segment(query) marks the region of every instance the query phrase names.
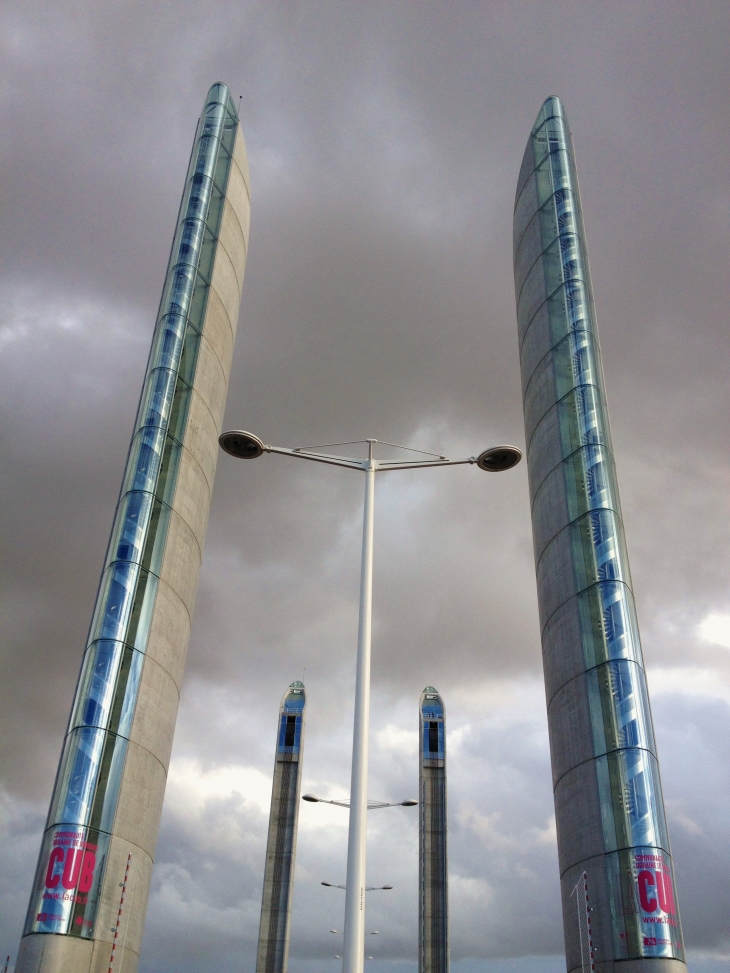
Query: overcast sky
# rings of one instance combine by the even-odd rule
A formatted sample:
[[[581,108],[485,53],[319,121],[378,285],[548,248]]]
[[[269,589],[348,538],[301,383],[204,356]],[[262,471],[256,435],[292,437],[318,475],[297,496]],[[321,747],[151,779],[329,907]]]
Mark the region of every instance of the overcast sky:
[[[0,391],[3,421],[0,952],[14,957],[128,445],[193,133],[208,85],[222,79],[240,101],[253,185],[250,249],[225,423],[287,446],[373,437],[458,456],[501,442],[524,444],[511,258],[512,209],[518,169],[532,122],[548,94],[564,99],[575,141],[619,476],[690,966],[697,973],[725,972],[730,958],[730,757],[730,478],[728,413],[730,188],[728,178],[730,5],[724,0],[450,0],[83,2],[17,0],[2,6],[1,109]],[[216,973],[254,969],[277,711],[282,692],[305,668],[308,702],[304,789],[339,798],[348,793],[363,478],[348,471],[265,456],[254,465],[220,459],[143,946],[141,973]],[[564,968],[557,860],[525,464],[495,478],[468,467],[395,474],[379,481],[376,512],[371,797],[397,800],[417,794],[417,703],[423,686],[433,683],[445,698],[449,734],[451,947],[455,973],[555,973]],[[291,943],[290,973],[335,972],[345,894],[318,883],[344,881],[347,811],[302,805]],[[415,973],[417,955],[417,809],[376,811],[370,830],[368,881],[395,887],[369,899],[373,973]]]

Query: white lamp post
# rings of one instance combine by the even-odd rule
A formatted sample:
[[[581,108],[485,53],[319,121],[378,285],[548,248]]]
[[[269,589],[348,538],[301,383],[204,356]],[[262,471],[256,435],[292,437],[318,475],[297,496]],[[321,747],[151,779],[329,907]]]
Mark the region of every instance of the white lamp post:
[[[343,973],[364,973],[366,850],[371,647],[374,502],[375,472],[450,465],[473,464],[486,471],[499,472],[512,468],[520,461],[522,454],[518,448],[509,445],[493,447],[466,459],[450,460],[443,456],[388,443],[383,444],[430,457],[402,462],[376,460],[374,455],[375,439],[290,449],[268,445],[250,432],[235,430],[223,433],[218,439],[222,449],[236,458],[255,458],[269,452],[354,469],[365,473],[365,489],[354,722],[351,780],[344,937]],[[364,459],[314,452],[315,450],[361,443],[368,446],[368,457]]]

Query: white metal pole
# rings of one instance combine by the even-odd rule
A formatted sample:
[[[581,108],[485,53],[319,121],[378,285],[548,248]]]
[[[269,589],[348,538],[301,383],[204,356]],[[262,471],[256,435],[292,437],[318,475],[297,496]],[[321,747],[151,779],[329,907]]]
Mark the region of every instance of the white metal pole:
[[[369,461],[366,469],[357,661],[349,826],[344,935],[343,973],[363,973],[364,953],[368,769],[369,737],[370,680],[372,604],[374,499],[375,480],[374,440],[369,440]]]

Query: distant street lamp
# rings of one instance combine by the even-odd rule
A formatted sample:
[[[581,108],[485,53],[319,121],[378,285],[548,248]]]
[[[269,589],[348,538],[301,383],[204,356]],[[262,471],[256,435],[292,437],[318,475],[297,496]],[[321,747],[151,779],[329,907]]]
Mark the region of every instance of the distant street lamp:
[[[407,807],[417,806],[419,802],[414,799],[408,799],[398,802],[392,803],[377,801],[367,800],[367,810],[382,808],[402,806]],[[313,803],[327,803],[333,805],[350,808],[350,800],[333,800],[323,799],[311,794],[302,795],[302,800]]]
[[[267,452],[339,466],[366,473],[365,489],[355,702],[351,782],[351,799],[348,844],[343,973],[363,973],[365,904],[364,899],[366,866],[366,832],[369,729],[374,507],[375,474],[394,470],[413,469],[470,464],[490,473],[509,470],[520,461],[522,454],[518,448],[509,445],[492,447],[466,459],[450,460],[444,456],[389,443],[382,444],[429,457],[401,462],[385,461],[374,458],[376,439],[297,448],[284,448],[267,445],[253,433],[240,430],[223,432],[219,439],[221,448],[234,457],[244,459],[256,458]],[[368,457],[363,459],[315,452],[320,449],[359,444],[367,445]]]
[[[394,886],[388,885],[377,887],[371,887],[365,886],[363,891],[384,890],[392,890]],[[329,887],[347,890],[347,885],[337,885],[324,881],[323,880],[320,884],[324,886]],[[372,934],[378,934],[377,932]]]

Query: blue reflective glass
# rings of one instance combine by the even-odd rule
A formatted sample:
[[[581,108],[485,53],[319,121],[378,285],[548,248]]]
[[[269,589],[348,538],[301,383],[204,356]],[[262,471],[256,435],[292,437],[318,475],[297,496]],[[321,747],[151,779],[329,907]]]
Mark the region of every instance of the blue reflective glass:
[[[49,814],[48,825],[62,823],[83,825],[87,824],[96,785],[97,772],[101,759],[106,733],[101,729],[89,727],[80,727],[71,731],[67,737],[59,773],[61,785],[57,793],[57,800],[52,804]]]
[[[586,493],[591,507],[608,506],[612,499],[610,490],[608,465],[611,461],[610,456],[602,447],[590,446],[581,450],[579,454],[584,464]]]
[[[94,938],[94,923],[109,849],[109,836],[86,828],[69,828],[63,825],[59,828],[51,828],[44,837],[23,935],[35,932],[65,934],[89,939]],[[79,881],[75,888],[67,889],[69,874],[72,879],[77,871]],[[64,873],[67,881],[63,881]]]
[[[420,704],[421,722],[421,744],[422,766],[431,768],[444,766],[445,750],[445,730],[443,701],[432,687],[427,687],[422,695]]]
[[[196,268],[205,230],[205,222],[201,219],[188,216],[179,224],[172,251],[177,253],[177,264],[191,264]]]
[[[171,313],[183,315],[187,315],[195,281],[195,268],[188,263],[175,263],[168,272],[166,289],[163,295],[163,313]]]
[[[224,99],[216,100],[210,99],[205,111],[203,126],[204,133],[213,132],[220,135],[225,117],[225,106]]]
[[[577,430],[564,429],[564,441],[572,447],[576,431],[579,444],[598,443],[602,441],[602,411],[599,406],[600,398],[600,393],[596,386],[588,385],[576,389],[572,400],[569,405],[576,421]],[[567,410],[563,410],[561,418],[566,417]]]
[[[285,711],[280,718],[278,752],[283,753],[299,753],[301,742],[301,737],[302,719],[301,715],[287,714]]]
[[[121,496],[130,491],[139,490],[154,493],[165,444],[165,430],[160,427],[145,427],[138,431],[133,440],[121,492]]]
[[[90,645],[85,655],[70,724],[71,728],[81,725],[107,728],[114,696],[117,676],[121,662],[124,646],[119,641],[100,640]]]
[[[559,100],[549,98],[537,118],[522,163],[515,206],[514,255],[528,456],[541,616],[546,660],[546,677],[554,694],[584,661],[606,853],[627,855],[615,888],[641,887],[632,857],[641,846],[664,849],[661,867],[644,880],[658,890],[671,869],[655,748],[613,462],[584,241],[584,229],[568,127]],[[650,917],[635,925],[621,918],[629,902],[615,899],[616,958],[678,955],[672,929],[653,935]],[[576,652],[582,640],[583,660]]]
[[[191,385],[195,378],[199,340],[208,290],[197,271],[203,250],[213,260],[221,205],[211,208],[211,197],[225,187],[238,125],[229,94],[224,85],[215,85],[198,127],[161,301],[144,387],[110,545],[109,562],[102,578],[73,712],[48,821],[87,822],[92,813],[94,827],[102,830],[99,847],[107,840],[102,831],[112,829],[126,752],[126,737],[131,732],[147,641],[154,610],[158,581],[154,572],[160,569],[180,455],[180,444],[186,425]],[[28,917],[28,929],[87,935],[93,925],[98,897],[85,913],[78,901],[61,915],[43,913],[43,887],[33,892]],[[70,925],[72,912],[80,926]],[[50,831],[46,841],[56,840]]]
[[[91,631],[90,641],[99,638],[125,641],[125,633],[134,597],[134,592],[140,569],[138,564],[126,562],[115,562],[107,568],[103,578]]]
[[[641,665],[642,661],[638,629],[631,595],[624,584],[604,584],[599,586],[598,593],[602,611],[602,620],[609,659],[632,658]]]
[[[674,889],[674,877],[672,861],[664,849],[654,846],[641,846],[608,855],[606,863],[609,882],[611,912],[614,917],[614,943],[615,957],[621,960],[644,958],[674,958],[685,960],[681,929]]]
[[[125,737],[130,737],[144,660],[144,654],[139,651],[130,650],[125,673],[125,681],[124,690],[119,709],[118,721],[114,728],[117,733]]]
[[[599,376],[597,372],[593,354],[593,343],[590,339],[590,333],[585,331],[572,331],[568,337],[566,352],[569,356],[572,368],[573,385],[577,386],[587,384],[598,384]]]
[[[211,177],[196,172],[192,177],[187,188],[187,214],[191,217],[204,217],[206,210],[208,200],[210,196],[212,181]]]
[[[611,511],[602,510],[591,513],[588,517],[594,548],[599,580],[615,580],[622,577],[622,568],[620,562],[620,552],[615,519]]]
[[[97,785],[89,822],[93,828],[108,832],[112,831],[126,758],[128,747],[128,738],[109,733],[106,736],[104,752],[98,774]]]
[[[562,643],[568,637],[582,639],[584,669],[591,669],[610,660],[630,660],[642,665],[641,646],[632,595],[626,584],[619,582],[602,582],[593,585],[565,603],[546,626],[543,634],[546,644],[555,640]],[[571,632],[570,636],[559,633]]]
[[[526,425],[528,436],[554,404],[572,391],[587,385],[598,386],[600,375],[594,355],[589,331],[568,332],[564,339],[553,346],[533,370],[524,390],[524,404]]]
[[[575,330],[589,328],[589,303],[584,282],[580,280],[574,280],[566,283],[564,290],[566,312],[570,327]]]
[[[541,608],[546,621],[554,611],[570,598],[598,582],[620,580],[630,584],[630,576],[623,543],[623,534],[617,514],[608,508],[586,514],[559,532],[546,546],[537,562],[537,577]]]
[[[610,452],[603,446],[588,445],[580,448],[569,456],[543,480],[534,497],[532,510],[536,559],[540,558],[547,544],[567,525],[592,510],[611,507],[617,500],[613,462]]]
[[[152,352],[149,360],[157,366],[165,368],[176,368],[185,334],[187,323],[185,317],[174,313],[165,315],[158,323],[155,334]]]
[[[110,730],[123,736],[129,736],[131,728],[144,659],[144,654],[118,641],[100,640],[89,645],[85,656],[70,723],[72,729],[78,726],[94,726]]]
[[[422,749],[424,759],[431,760],[443,760],[445,755],[445,727],[443,721],[439,719],[434,719],[430,720],[425,718],[423,722],[422,731]]]
[[[623,749],[599,757],[596,762],[605,844],[608,851],[640,845],[654,845],[669,852],[669,848],[657,762],[653,754],[641,749]]]
[[[213,133],[218,130],[216,124],[212,119],[212,124],[206,124],[204,128],[205,133],[200,140],[198,153],[195,164],[195,174],[212,178],[215,168],[215,160],[218,147],[220,143]]]
[[[549,154],[536,169],[534,177],[537,185],[537,195],[541,205],[554,193],[561,190],[573,190],[570,179],[570,170],[567,152],[562,148],[552,143]]]
[[[110,548],[109,561],[118,560],[141,561],[143,548],[146,538],[152,512],[153,496],[146,492],[132,492],[123,497],[118,508],[116,521],[113,530]]]
[[[613,662],[607,665],[613,706],[616,717],[618,741],[619,746],[628,748],[635,747],[653,748],[653,741],[650,731],[650,724],[647,719],[647,701],[643,673],[635,663]]]
[[[597,756],[616,749],[642,748],[655,752],[655,745],[649,712],[648,697],[643,670],[635,661],[617,660],[598,667],[587,674],[587,682],[593,729],[594,747]]]
[[[170,415],[177,376],[176,370],[168,368],[154,368],[148,376],[145,390],[143,394],[143,407],[141,411],[141,425],[165,427]]]

